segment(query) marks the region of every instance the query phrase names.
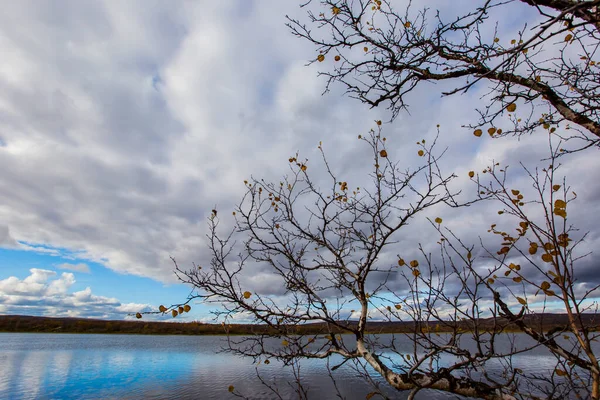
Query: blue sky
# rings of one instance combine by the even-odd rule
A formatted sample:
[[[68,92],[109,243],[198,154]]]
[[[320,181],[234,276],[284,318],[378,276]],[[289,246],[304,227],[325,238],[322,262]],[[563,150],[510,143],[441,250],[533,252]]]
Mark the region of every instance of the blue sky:
[[[88,308],[83,316],[99,318],[122,319],[137,311],[152,311],[158,303],[172,304],[180,302],[189,292],[188,288],[182,284],[162,283],[154,279],[114,272],[100,263],[78,258],[65,249],[56,249],[45,247],[46,250],[55,251],[55,254],[41,253],[34,250],[0,249],[0,264],[2,268],[3,277],[15,277],[22,282],[34,274],[32,269],[49,271],[53,273],[43,282],[46,286],[51,285],[53,281],[62,281],[64,274],[72,274],[74,279],[68,279],[69,284],[65,287],[65,291],[59,295],[68,297],[74,293],[93,289],[92,295],[100,294],[104,298],[117,299],[120,305],[131,305],[131,308],[106,307],[105,301],[95,301],[95,307]],[[53,311],[39,307],[16,307],[10,310],[14,314],[20,311],[24,314],[43,315],[77,315],[77,311],[68,304],[64,307],[56,307]],[[183,316],[186,320],[204,317],[205,307],[201,306],[194,308],[194,313]],[[74,314],[68,313],[75,310]]]
[[[151,304],[157,301],[156,293],[164,294],[164,302],[176,302],[181,300],[182,289],[187,290],[185,286],[178,284],[164,284],[152,279],[123,274],[118,274],[111,270],[104,267],[101,263],[91,262],[87,260],[58,255],[50,256],[32,251],[1,249],[0,254],[0,262],[3,267],[3,272],[8,276],[15,276],[21,280],[30,275],[29,269],[34,268],[54,271],[58,275],[67,272],[74,273],[76,282],[70,287],[74,291],[80,291],[92,286],[96,292],[108,297],[116,297],[126,303],[144,303]],[[85,266],[89,272],[84,271],[80,266]],[[58,250],[61,254],[63,250]]]
[[[325,81],[316,75],[328,63],[305,65],[318,54],[311,45],[293,37],[285,26],[285,15],[304,17],[306,11],[293,2],[276,1],[208,2],[22,0],[4,5],[0,20],[0,177],[0,314],[66,315],[124,319],[130,312],[154,310],[159,305],[182,302],[191,290],[174,279],[171,255],[185,268],[210,262],[206,250],[207,217],[215,206],[228,216],[244,192],[243,180],[253,176],[276,180],[286,171],[288,157],[298,152],[310,159],[317,155],[316,145],[322,140],[334,169],[358,177],[367,161],[355,138],[371,129],[375,120],[389,120],[386,109],[369,109],[344,95],[340,86],[323,96]],[[458,174],[457,189],[472,190],[466,175],[469,170],[481,170],[495,158],[514,164],[522,160],[534,166],[544,155],[543,136],[495,141],[485,137],[475,142],[470,131],[461,126],[476,119],[475,109],[487,89],[484,85],[451,100],[439,98],[444,85],[425,85],[411,95],[410,113],[403,113],[391,124],[383,124],[391,147],[408,165],[417,160],[414,139],[433,138],[440,123],[440,147],[449,146],[442,164]],[[483,223],[490,210],[483,205],[466,210],[431,210],[449,224],[474,243],[490,224]],[[572,213],[573,221],[591,232],[583,249],[599,248],[600,238],[596,220],[585,215],[598,215],[600,184],[587,184],[577,189],[584,214]],[[587,153],[564,163],[563,170],[571,176],[582,176],[600,166],[596,154]],[[414,222],[405,253],[416,252],[416,240],[425,240],[432,234],[424,220]],[[430,0],[422,3],[451,14],[471,5],[471,0],[453,2]],[[267,273],[255,277],[249,285],[252,292],[277,293]],[[499,15],[499,28],[508,42],[519,26],[512,15]],[[209,319],[208,307],[194,304],[189,319]],[[524,174],[516,172],[512,177],[516,185],[526,186]],[[231,226],[232,220],[223,218],[223,227]]]

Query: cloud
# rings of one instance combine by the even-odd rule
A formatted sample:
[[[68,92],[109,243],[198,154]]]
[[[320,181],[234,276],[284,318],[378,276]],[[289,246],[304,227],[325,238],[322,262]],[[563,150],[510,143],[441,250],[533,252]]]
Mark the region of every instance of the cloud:
[[[73,273],[65,272],[59,275],[54,271],[32,268],[29,276],[21,280],[13,276],[0,280],[0,312],[7,314],[16,314],[54,316],[85,317],[90,318],[122,319],[135,312],[153,311],[153,307],[147,304],[121,303],[118,299],[94,295],[90,287],[80,291],[74,292],[70,290],[76,281]]]
[[[0,51],[4,56],[0,72],[0,222],[0,247],[15,247],[57,255],[77,251],[77,258],[97,262],[117,272],[148,277],[167,283],[175,281],[170,255],[176,257],[181,267],[210,263],[206,250],[206,219],[216,205],[224,232],[234,224],[229,215],[244,193],[243,180],[253,176],[277,182],[288,172],[287,158],[297,152],[309,159],[309,169],[317,185],[327,188],[330,182],[315,146],[322,141],[333,171],[352,186],[364,186],[373,159],[356,138],[373,127],[373,121],[389,119],[385,109],[370,109],[345,95],[337,84],[323,97],[326,82],[316,74],[327,64],[305,66],[316,54],[313,46],[292,36],[284,25],[285,15],[305,17],[305,11],[292,2],[275,2],[266,8],[259,2],[199,4],[193,2],[147,6],[145,2],[64,2],[65,7],[24,0],[7,4],[0,16]],[[480,106],[487,88],[478,86],[461,96],[439,100],[446,83],[412,92],[410,114],[402,113],[395,123],[383,126],[391,158],[402,161],[401,168],[417,165],[415,140],[434,138],[440,122],[439,149],[449,148],[440,165],[459,176],[453,186],[467,199],[477,190],[467,178],[468,170],[480,171],[493,160],[511,164],[509,183],[525,191],[532,185],[517,164],[524,159],[533,168],[544,155],[547,134],[539,132],[520,140],[476,138],[462,126],[478,118],[473,108]],[[437,207],[412,220],[397,236],[398,244],[385,249],[378,262],[392,264],[398,253],[408,260],[420,257],[418,243],[432,252],[437,245],[434,230],[423,217],[439,217],[467,243],[492,243],[485,230],[497,220],[497,205],[489,202],[462,209]],[[43,297],[59,304],[49,312],[77,312],[69,303],[85,297],[93,315],[101,315],[103,304],[119,316],[118,301],[82,292],[70,293],[71,277],[32,270],[31,281],[8,277],[2,281],[5,289],[24,287],[37,297],[29,298],[22,292],[2,295],[29,301]],[[599,248],[600,236],[596,215],[600,214],[600,183],[577,178],[600,168],[598,155],[590,152],[564,161],[561,169],[573,180],[572,187],[579,194],[578,205],[569,215],[582,232],[590,231],[585,245],[589,249]],[[248,266],[247,290],[281,294],[286,290],[264,265]],[[503,40],[519,29],[512,18],[499,18]],[[452,14],[461,12],[454,3],[437,0],[427,3]],[[87,263],[58,265],[62,269],[87,273]],[[587,282],[596,282],[592,262],[585,266]],[[400,278],[389,283],[394,290],[407,289]]]
[[[90,269],[88,265],[84,263],[72,264],[66,263],[61,264],[57,265],[57,268],[62,269],[64,269],[72,271],[86,273],[90,273]]]
[[[1,225],[0,223],[0,247],[9,248],[16,248],[18,245],[17,241],[10,235],[10,231],[8,226],[6,225]]]

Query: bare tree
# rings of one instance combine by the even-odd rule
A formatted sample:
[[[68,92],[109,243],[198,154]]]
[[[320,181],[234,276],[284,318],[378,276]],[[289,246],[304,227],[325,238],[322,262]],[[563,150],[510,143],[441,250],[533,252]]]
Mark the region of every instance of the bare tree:
[[[266,328],[254,335],[228,338],[228,350],[266,364],[273,358],[291,366],[297,378],[296,394],[305,399],[309,394],[300,377],[300,359],[327,359],[334,355],[344,359],[338,365],[328,365],[333,382],[335,369],[348,363],[385,398],[387,391],[372,377],[367,367],[373,368],[393,390],[408,391],[410,399],[421,390],[432,389],[483,399],[546,398],[598,398],[598,362],[591,344],[599,337],[591,327],[597,306],[590,298],[598,287],[578,288],[576,263],[583,258],[575,251],[586,235],[573,239],[574,228],[567,224],[567,206],[575,197],[564,184],[554,183],[559,164],[531,173],[532,191],[511,189],[506,184],[507,169],[492,164],[483,174],[469,173],[482,200],[494,200],[504,206],[498,213],[516,223],[516,234],[503,231],[494,223],[488,232],[503,239],[497,251],[481,244],[484,254],[475,258],[476,246],[464,244],[438,217],[429,222],[440,235],[438,256],[420,247],[421,256],[407,262],[400,256],[388,257],[414,217],[435,205],[461,206],[447,186],[455,175],[444,175],[438,168],[439,156],[434,153],[435,143],[427,147],[422,141],[418,152],[425,162],[414,171],[401,169],[390,154],[379,128],[360,140],[368,144],[374,160],[369,185],[356,189],[333,173],[321,148],[330,185],[323,190],[313,182],[308,161],[290,157],[290,174],[277,184],[255,179],[246,183],[247,193],[234,214],[237,226],[224,237],[218,233],[219,220],[215,209],[210,221],[209,247],[212,255],[210,268],[176,269],[180,280],[196,288],[190,298],[218,304],[215,314],[226,325],[240,315]],[[278,296],[250,292],[245,286],[246,272],[256,262],[267,266],[287,290]],[[546,373],[524,371],[513,358],[540,348],[547,349],[557,361]],[[548,303],[561,302],[568,317],[563,325],[544,312]],[[398,335],[379,336],[373,320],[404,323],[389,326],[405,331]],[[525,342],[508,334],[517,330],[531,338]],[[322,322],[319,332],[307,327],[313,322]],[[278,389],[262,379],[257,368],[260,380],[278,394]],[[558,152],[555,147],[551,159],[557,163]],[[244,239],[240,246],[234,241],[240,234]],[[398,280],[406,282],[399,291]],[[480,179],[489,175],[489,183]],[[531,217],[541,210],[540,217]]]
[[[519,189],[508,187],[507,178],[508,166],[491,165],[478,176],[472,171],[468,174],[478,186],[478,194],[499,204],[498,218],[507,219],[501,229],[495,222],[487,232],[500,238],[497,248],[491,248],[482,241],[478,249],[467,245],[448,228],[433,224],[440,235],[440,244],[443,269],[431,265],[430,258],[423,254],[430,265],[428,272],[422,279],[421,291],[416,283],[411,285],[412,293],[423,296],[426,301],[412,301],[418,306],[411,311],[415,320],[455,327],[455,321],[465,321],[478,354],[503,358],[504,373],[509,373],[514,380],[511,394],[526,398],[598,398],[600,381],[597,351],[592,344],[598,340],[597,328],[600,322],[597,301],[599,285],[589,285],[580,281],[578,267],[589,254],[578,251],[578,247],[584,240],[587,234],[577,234],[577,230],[568,223],[567,208],[577,197],[565,180],[556,179],[560,168],[558,147],[553,147],[550,140],[551,153],[549,166],[540,170],[527,171],[532,186]],[[529,352],[541,345],[556,358],[555,364],[544,374],[529,374],[511,363],[513,355]],[[519,330],[531,339],[530,345],[511,346],[504,352],[493,344],[508,330]],[[546,314],[547,308],[559,309],[566,317],[554,322],[555,315]],[[452,281],[458,282],[456,290],[449,297],[445,286]],[[428,347],[442,351],[423,335]],[[473,255],[476,251],[482,253],[478,260]],[[450,310],[449,316],[438,310]],[[484,176],[489,176],[489,182],[483,183]],[[475,357],[470,362],[480,363]],[[510,232],[511,226],[517,228]]]
[[[438,218],[428,220],[439,237],[439,253],[432,254],[429,243],[419,247],[420,255],[411,260],[391,256],[415,216],[439,205],[461,206],[448,185],[455,176],[441,172],[434,144],[419,143],[423,164],[412,170],[400,167],[381,132],[381,123],[361,140],[370,148],[373,162],[368,185],[350,186],[348,178],[334,174],[320,145],[328,185],[318,182],[311,162],[290,156],[290,173],[280,182],[246,181],[246,193],[234,214],[236,226],[222,237],[216,209],[210,219],[209,247],[212,259],[209,268],[175,269],[180,279],[195,289],[185,304],[162,308],[161,312],[176,311],[195,298],[217,305],[215,316],[227,323],[240,315],[263,327],[256,335],[228,338],[229,350],[267,364],[274,358],[292,367],[298,382],[295,391],[300,399],[309,395],[301,380],[299,359],[326,359],[332,379],[340,365],[350,365],[375,389],[367,397],[388,395],[387,388],[407,392],[411,400],[420,391],[433,389],[455,394],[486,399],[543,398],[600,398],[600,367],[593,345],[596,340],[598,287],[581,284],[577,268],[587,256],[578,250],[585,237],[568,223],[567,210],[577,196],[558,175],[561,155],[600,145],[597,54],[600,0],[487,0],[469,12],[446,23],[438,12],[430,23],[428,9],[414,13],[410,5],[399,14],[388,1],[325,0],[318,3],[309,1],[308,24],[289,18],[291,32],[317,45],[319,54],[313,62],[323,63],[327,84],[343,83],[349,95],[373,107],[386,104],[394,116],[407,107],[405,96],[425,81],[456,81],[456,87],[443,95],[461,94],[486,81],[491,85],[478,121],[470,126],[479,137],[484,126],[492,137],[530,133],[539,128],[549,131],[548,167],[527,171],[532,186],[518,189],[509,187],[508,166],[493,164],[482,173],[468,173],[478,190],[474,201],[492,201],[500,205],[498,216],[504,222],[490,225],[489,234],[502,240],[496,249],[483,237],[478,245],[466,243]],[[533,27],[524,26],[514,38],[501,39],[495,27],[489,28],[491,16],[506,7],[535,10],[539,18]],[[255,262],[276,275],[285,292],[277,296],[251,292],[244,284]],[[556,360],[546,373],[526,371],[518,365],[518,355],[544,351]],[[383,336],[385,326],[372,321],[388,321],[401,335]],[[556,320],[544,311],[560,308],[566,317]],[[373,370],[383,379],[385,387],[371,375]],[[329,363],[333,356],[343,361],[333,366]],[[263,379],[258,377],[277,394],[278,390]]]
[[[425,82],[456,81],[454,89],[441,93],[446,96],[466,92],[476,85],[486,82],[490,84],[489,95],[479,110],[480,120],[472,125],[473,129],[488,125],[494,130],[489,133],[498,136],[528,133],[539,126],[555,130],[561,123],[576,131],[563,137],[579,141],[573,149],[597,146],[600,142],[600,62],[597,58],[600,35],[600,0],[489,0],[473,3],[473,9],[447,22],[442,15],[424,10],[413,12],[410,1],[405,9],[394,10],[394,2],[383,0],[322,0],[316,9],[308,11],[308,22],[287,18],[292,33],[315,44],[319,53],[314,62],[324,63],[323,75],[328,78],[327,87],[338,81],[345,86],[349,95],[373,107],[387,104],[394,118],[402,110],[407,108],[406,95]],[[493,18],[507,18],[503,11],[517,15],[533,11],[537,14],[533,26],[524,25],[513,37],[500,37]],[[506,111],[512,112],[509,126],[497,126],[507,123],[500,118]],[[314,6],[310,0],[305,7]]]
[[[415,355],[414,361],[396,371],[392,368],[393,364],[377,354],[377,339],[366,335],[373,308],[379,310],[389,280],[398,278],[400,260],[382,264],[380,259],[384,251],[397,242],[397,234],[417,214],[441,202],[457,206],[448,187],[453,175],[443,175],[438,166],[439,156],[432,152],[436,143],[428,146],[422,141],[418,153],[425,162],[414,171],[401,169],[388,153],[386,139],[380,136],[380,131],[371,131],[363,140],[372,150],[373,164],[369,187],[350,187],[348,182],[332,173],[322,148],[323,160],[330,183],[327,189],[320,189],[312,180],[307,160],[289,159],[291,174],[278,184],[255,179],[247,183],[247,192],[235,215],[237,227],[223,239],[217,231],[219,220],[215,213],[210,221],[211,232],[209,236],[212,259],[210,269],[177,270],[180,279],[198,289],[194,297],[223,305],[215,313],[226,320],[242,312],[255,322],[265,324],[273,329],[266,333],[230,341],[230,350],[257,359],[277,358],[291,364],[300,358],[327,358],[335,353],[347,360],[364,360],[394,388],[399,390],[431,388],[469,396],[493,399],[510,398],[503,395],[503,389],[512,379],[486,382],[471,379],[468,374],[459,374],[473,368],[474,363],[459,359],[450,367],[436,368],[429,362],[444,352],[454,353],[455,346],[448,343],[423,359]],[[282,299],[249,292],[244,287],[244,271],[250,262],[259,262],[269,266],[271,272],[277,275],[286,292]],[[298,328],[307,323],[316,321],[325,323],[326,341],[320,340],[312,333],[308,338]],[[235,263],[230,259],[236,250],[232,238],[237,232],[247,237]],[[420,275],[417,260],[412,260],[409,284],[416,285]],[[267,339],[274,336],[283,338],[280,346],[268,345]],[[389,307],[389,318],[401,318],[396,303],[394,309]],[[477,357],[479,364],[498,355],[489,354]],[[355,307],[357,311],[349,314],[343,312],[346,307]],[[350,339],[339,334],[351,334]],[[349,320],[357,312],[356,320]]]
[[[539,389],[550,390],[547,394],[550,398],[570,395],[600,398],[599,366],[591,344],[596,338],[585,325],[598,322],[590,317],[596,313],[596,304],[593,300],[597,287],[582,287],[574,264],[583,258],[575,249],[585,235],[574,241],[570,235],[576,230],[567,223],[566,205],[576,197],[565,188],[566,182],[555,183],[559,155],[600,145],[599,103],[600,63],[597,59],[600,34],[600,1],[555,0],[485,1],[459,16],[448,20],[438,12],[432,15],[427,9],[414,11],[410,3],[398,12],[390,1],[320,1],[316,10],[308,10],[308,23],[289,18],[288,26],[295,35],[315,44],[319,53],[314,62],[323,63],[328,88],[335,82],[343,83],[348,94],[373,107],[386,104],[392,112],[392,119],[409,106],[405,101],[407,95],[423,82],[453,81],[454,89],[441,93],[445,96],[463,93],[487,81],[489,89],[479,113],[479,121],[469,125],[476,136],[481,136],[484,128],[493,137],[532,133],[540,127],[550,132],[550,165],[540,171],[527,171],[531,179],[534,199],[526,201],[522,192],[506,187],[506,169],[493,165],[485,171],[493,178],[487,186],[478,181],[480,194],[503,204],[506,208],[498,213],[514,217],[519,225],[517,235],[507,233],[493,225],[489,230],[504,239],[499,251],[486,251],[497,264],[481,272],[466,255],[472,252],[450,231],[440,231],[443,259],[451,261],[449,248],[456,259],[460,248],[462,264],[452,272],[460,282],[459,288],[474,307],[472,311],[460,317],[475,322],[481,316],[478,304],[484,296],[481,291],[494,294],[494,316],[514,323],[537,343],[542,344],[558,358],[555,371]],[[533,327],[528,296],[538,300],[541,293],[544,302],[559,303],[569,319],[566,325],[544,333],[545,322],[540,320]],[[532,26],[525,24],[511,37],[502,37],[494,18],[502,18],[502,11],[529,13],[535,16]],[[514,314],[507,303],[507,296],[518,301],[522,309]],[[502,282],[512,276],[513,283],[522,285],[521,296],[515,296],[515,287]],[[423,295],[429,302],[434,281],[427,281]],[[533,221],[531,208],[535,205],[543,218]],[[518,259],[519,254],[528,274],[521,274],[521,264],[505,261]],[[562,331],[567,342],[561,344],[557,339]],[[524,250],[516,244],[530,244]],[[541,261],[533,257],[541,253]]]
[[[551,385],[542,385],[539,389],[546,392],[547,398],[600,398],[600,366],[593,344],[599,336],[596,330],[600,322],[597,303],[594,299],[598,294],[599,285],[589,285],[580,281],[577,266],[591,254],[577,251],[587,234],[577,234],[577,230],[568,221],[567,210],[577,197],[576,193],[568,186],[565,178],[559,180],[559,146],[553,146],[551,136],[549,142],[551,156],[549,166],[534,171],[526,170],[532,185],[524,190],[508,187],[506,178],[508,166],[501,168],[496,164],[485,169],[491,179],[486,185],[478,181],[479,193],[486,196],[490,195],[503,207],[497,212],[516,225],[516,232],[511,234],[491,225],[489,232],[502,238],[497,251],[486,249],[487,256],[494,262],[494,268],[489,268],[482,274],[467,262],[467,269],[478,276],[478,280],[493,294],[494,302],[499,316],[515,324],[518,329],[549,350],[556,358],[556,363],[550,377],[543,379]],[[545,309],[551,304],[557,304],[567,317],[564,324],[547,329],[548,321],[543,321]],[[538,310],[534,311],[529,307],[529,303],[538,303]],[[517,311],[507,303],[518,301]],[[450,243],[449,247],[457,255],[457,248]],[[528,318],[537,314],[540,318]]]

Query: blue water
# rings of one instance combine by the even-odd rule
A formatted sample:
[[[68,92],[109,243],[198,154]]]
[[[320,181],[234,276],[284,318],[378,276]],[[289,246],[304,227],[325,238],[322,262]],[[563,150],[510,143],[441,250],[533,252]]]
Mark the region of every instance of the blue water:
[[[234,398],[228,391],[229,385],[234,385],[238,391],[251,398],[275,398],[274,394],[256,379],[256,367],[269,383],[275,382],[284,398],[296,397],[293,388],[285,382],[293,380],[292,372],[273,361],[268,365],[253,365],[251,360],[217,352],[223,345],[224,337],[204,336],[170,336],[46,334],[0,333],[0,399],[207,399]],[[325,362],[318,361],[305,363],[301,372],[316,398],[335,397],[334,389],[328,376]],[[336,377],[343,395],[349,398],[364,398],[370,390],[369,386],[358,380],[342,367]]]
[[[44,334],[0,333],[0,399],[211,399],[234,398],[228,391],[229,385],[234,385],[237,391],[250,398],[278,398],[256,378],[257,370],[267,382],[276,384],[283,398],[297,398],[294,386],[287,383],[293,381],[293,371],[272,360],[270,364],[253,365],[252,360],[217,351],[224,345],[225,337],[205,336],[173,336]],[[326,362],[321,360],[310,360],[302,363],[301,380],[308,385],[310,398],[321,399],[336,398],[336,390],[328,374]],[[345,399],[363,399],[373,388],[358,376],[359,372],[345,365],[334,372],[338,390]],[[514,359],[515,365],[531,373],[553,368],[554,357],[541,349],[533,354],[519,356]],[[427,399],[448,399],[447,395],[425,391],[416,398]],[[392,393],[399,398],[406,398],[406,394]],[[406,350],[410,351],[411,342],[406,340]],[[375,376],[375,383],[381,383],[381,378]]]

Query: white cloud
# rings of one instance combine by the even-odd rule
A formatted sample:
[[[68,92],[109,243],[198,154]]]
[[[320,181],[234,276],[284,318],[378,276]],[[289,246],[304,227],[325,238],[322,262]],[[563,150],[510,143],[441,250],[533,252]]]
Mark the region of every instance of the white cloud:
[[[0,281],[0,312],[8,314],[15,314],[80,317],[122,319],[129,314],[137,312],[152,311],[153,307],[147,304],[128,303],[124,304],[117,299],[94,295],[90,287],[81,291],[71,292],[71,288],[75,283],[74,274],[65,272],[59,276],[54,271],[32,268],[29,276],[21,280],[15,277],[9,277]]]

